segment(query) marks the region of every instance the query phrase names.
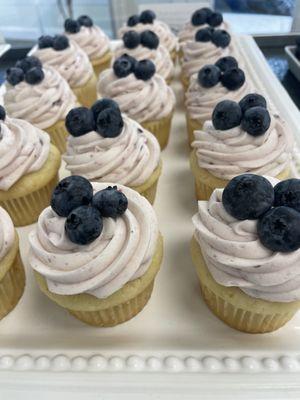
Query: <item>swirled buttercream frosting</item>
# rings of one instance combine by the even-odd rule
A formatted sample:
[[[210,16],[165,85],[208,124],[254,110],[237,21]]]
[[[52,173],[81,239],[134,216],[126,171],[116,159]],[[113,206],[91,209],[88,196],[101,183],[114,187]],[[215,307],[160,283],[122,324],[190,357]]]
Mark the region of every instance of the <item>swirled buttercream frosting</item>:
[[[0,208],[0,260],[2,260],[6,255],[9,251],[13,245],[15,238],[15,231],[12,220],[11,219],[8,213],[1,206]]]

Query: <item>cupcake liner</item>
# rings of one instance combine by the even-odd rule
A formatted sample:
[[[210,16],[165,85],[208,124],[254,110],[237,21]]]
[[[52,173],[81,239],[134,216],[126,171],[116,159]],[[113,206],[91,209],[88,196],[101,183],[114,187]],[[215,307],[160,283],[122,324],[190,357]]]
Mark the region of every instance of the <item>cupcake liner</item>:
[[[52,145],[51,145],[49,157],[44,166],[38,171],[25,175],[7,191],[0,191],[0,206],[4,208],[9,214],[15,226],[23,226],[32,224],[37,220],[42,210],[49,205],[52,192],[58,181],[58,172],[61,160],[59,151]]]
[[[142,185],[134,187],[130,187],[139,193],[144,197],[152,204],[153,204],[156,196],[157,186],[159,178],[161,174],[162,168],[162,161],[160,160],[158,167],[154,170],[152,174],[146,182]]]
[[[16,238],[15,242],[13,246],[8,253],[0,263],[0,270],[5,269],[6,271],[4,275],[0,281],[0,320],[6,316],[15,307],[22,296],[24,291],[25,283],[25,273],[23,265],[20,257],[17,232],[16,233]]]
[[[71,87],[78,100],[79,103],[83,106],[90,108],[97,99],[97,94],[96,89],[97,79],[95,74],[94,71],[90,79],[88,80],[86,84],[80,87]]]
[[[189,145],[191,146],[191,145],[194,140],[194,131],[199,130],[201,130],[203,125],[200,121],[196,120],[190,118],[187,112],[186,111],[186,116],[187,132]]]
[[[219,284],[214,280],[207,268],[201,252],[200,247],[195,238],[192,238],[191,249],[192,258],[196,268],[200,283],[203,299],[211,311],[221,320],[231,327],[237,330],[248,333],[265,333],[275,331],[284,325],[293,317],[300,307],[300,302],[292,302],[288,303],[272,302],[267,301],[250,297],[237,287],[226,287]]]
[[[54,125],[44,130],[50,135],[51,141],[57,148],[60,152],[61,154],[65,153],[66,149],[66,139],[68,135],[67,129],[66,129],[64,120],[59,120],[61,121],[57,121]]]
[[[107,51],[101,58],[90,60],[93,67],[96,78],[98,78],[101,72],[110,67],[112,58],[112,55],[110,51]]]
[[[144,128],[152,133],[157,139],[159,143],[162,150],[167,146],[169,139],[173,114],[173,111],[172,113],[165,117],[160,119],[161,120],[146,121],[141,123],[141,124]]]
[[[197,200],[208,200],[213,192],[217,188],[225,188],[229,181],[230,180],[224,180],[214,176],[209,172],[205,169],[199,167],[195,149],[191,152],[190,161],[191,169],[193,173],[195,180],[195,192]],[[290,169],[286,167],[280,174],[276,176],[277,179],[282,180],[286,179],[290,177]]]

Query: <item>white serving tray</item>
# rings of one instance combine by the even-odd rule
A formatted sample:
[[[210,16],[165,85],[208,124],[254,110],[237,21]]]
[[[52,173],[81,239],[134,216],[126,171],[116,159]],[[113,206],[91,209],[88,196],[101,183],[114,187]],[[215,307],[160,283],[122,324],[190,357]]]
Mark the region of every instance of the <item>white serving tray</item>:
[[[278,332],[264,335],[252,335],[240,333],[226,326],[211,314],[202,300],[196,275],[189,255],[189,242],[193,232],[191,217],[196,211],[192,176],[189,166],[185,119],[183,111],[181,85],[177,82],[173,85],[177,95],[178,105],[174,118],[170,144],[163,154],[163,174],[160,181],[155,207],[165,242],[165,256],[150,302],[140,314],[130,321],[114,328],[98,329],[84,325],[46,298],[38,289],[26,260],[28,251],[27,236],[32,227],[20,228],[22,258],[25,262],[27,277],[25,294],[15,310],[0,322],[0,399],[23,399],[31,398],[76,400],[81,399],[144,399],[231,399],[235,397],[246,399],[273,399],[300,398],[300,314]],[[240,37],[238,42],[251,76],[262,89],[268,93],[271,100],[290,125],[296,136],[300,138],[299,111],[271,71],[252,38]]]
[[[296,46],[287,46],[285,47],[285,51],[286,53],[288,58],[289,68],[296,78],[300,81],[300,62],[297,58],[295,54]]]

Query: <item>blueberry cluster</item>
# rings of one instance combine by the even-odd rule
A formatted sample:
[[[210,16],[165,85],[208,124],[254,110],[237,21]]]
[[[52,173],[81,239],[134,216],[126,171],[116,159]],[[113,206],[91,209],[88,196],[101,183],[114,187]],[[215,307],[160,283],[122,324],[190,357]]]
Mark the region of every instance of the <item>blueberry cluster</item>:
[[[81,26],[90,27],[94,26],[93,25],[93,21],[90,17],[86,15],[83,15],[78,18],[77,19],[77,20],[69,18],[65,20],[64,25],[65,31],[69,33],[76,33],[80,31]]]
[[[242,129],[252,136],[259,136],[265,133],[269,128],[271,121],[270,115],[266,107],[267,107],[266,101],[264,97],[256,93],[252,93],[245,96],[239,103],[230,100],[226,100],[219,102],[213,111],[212,120],[215,129],[222,130],[230,129],[241,125]]]
[[[146,30],[140,33],[131,29],[124,34],[122,39],[123,39],[124,46],[129,49],[133,49],[137,47],[137,46],[141,44],[141,45],[150,49],[156,49],[159,45],[159,39],[155,32],[154,32],[150,30]]]
[[[37,57],[33,56],[28,56],[16,62],[15,67],[8,68],[6,72],[6,78],[9,83],[14,86],[25,80],[28,83],[33,85],[41,82],[44,78],[44,73],[42,67],[41,61]]]
[[[198,30],[195,35],[195,40],[198,42],[211,42],[217,47],[225,48],[226,47],[230,44],[231,40],[231,36],[230,35],[227,31],[219,29],[215,29],[211,27],[206,27],[208,28],[203,28]]]
[[[202,25],[207,24],[212,27],[216,27],[222,24],[223,20],[223,17],[221,13],[215,12],[209,8],[205,7],[195,11],[192,15],[191,20],[191,24],[194,26],[198,26]]]
[[[234,57],[228,56],[219,59],[214,65],[212,64],[206,65],[199,70],[198,77],[198,81],[200,85],[206,88],[209,88],[214,86],[221,82],[221,84],[229,90],[237,90],[244,84],[245,80],[245,75],[243,71],[238,67],[238,63]]]
[[[95,131],[105,138],[112,138],[116,137],[121,133],[124,123],[118,104],[113,99],[103,98],[105,99],[98,100],[92,105],[91,109],[84,107],[77,107],[69,111],[66,117],[65,124],[68,131],[72,136],[77,137],[81,136],[92,131]]]
[[[69,47],[69,39],[64,35],[58,35],[52,36],[48,35],[44,35],[39,37],[38,42],[38,48],[41,49],[48,48],[52,48],[57,51],[61,51],[64,50]]]
[[[223,191],[222,202],[224,207],[228,213],[238,220],[258,220],[257,225],[257,230],[258,236],[262,244],[267,248],[276,252],[289,252],[294,251],[300,248],[300,179],[289,179],[278,183],[274,188],[268,180],[264,177],[252,174],[245,174],[236,177],[231,180]]]
[[[93,194],[93,188],[90,182],[85,178],[81,176],[72,176],[62,179],[54,190],[51,199],[51,207],[60,217],[66,217],[65,226],[65,233],[71,242],[81,245],[85,245],[90,243],[96,239],[101,234],[103,227],[103,218],[116,218],[124,213],[128,206],[128,201],[124,193],[118,190],[117,186],[110,186],[105,189]]]
[[[139,15],[133,15],[128,18],[127,22],[127,26],[133,27],[139,23],[146,24],[152,24],[154,21],[156,17],[156,14],[151,10],[145,10]]]
[[[138,61],[133,57],[127,54],[123,54],[123,55],[116,59],[113,64],[113,68],[115,75],[119,78],[123,78],[133,73],[137,79],[140,79],[145,81],[151,79],[154,74],[155,74],[156,70],[155,65],[152,61],[147,59]]]

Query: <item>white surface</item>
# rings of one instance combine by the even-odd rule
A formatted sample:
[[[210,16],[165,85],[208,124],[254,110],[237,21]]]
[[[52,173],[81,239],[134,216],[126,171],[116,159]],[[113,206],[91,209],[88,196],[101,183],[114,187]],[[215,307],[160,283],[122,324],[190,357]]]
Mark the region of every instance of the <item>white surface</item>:
[[[285,47],[285,51],[286,53],[288,58],[289,68],[296,78],[300,81],[300,62],[297,58],[295,54],[296,46],[287,46]]]
[[[163,174],[160,181],[155,207],[165,241],[165,256],[161,271],[157,278],[152,298],[142,313],[129,322],[114,328],[100,329],[89,327],[78,321],[41,294],[32,278],[32,273],[26,262],[28,250],[27,234],[32,227],[20,228],[23,259],[26,265],[27,281],[25,294],[16,309],[0,322],[0,398],[17,399],[37,398],[48,399],[113,399],[117,398],[132,399],[200,399],[227,399],[237,398],[270,399],[300,398],[300,315],[296,316],[288,325],[274,334],[252,335],[240,333],[229,328],[212,315],[201,299],[198,282],[189,254],[189,242],[192,235],[191,217],[196,210],[192,175],[189,168],[185,121],[181,107],[182,96],[180,84],[174,83],[178,100],[178,109],[175,114],[170,144],[163,154]],[[256,65],[250,72],[256,80],[259,75],[273,102],[288,121],[296,135],[300,136],[299,127],[299,112],[270,70],[250,37],[240,39],[242,53]]]

